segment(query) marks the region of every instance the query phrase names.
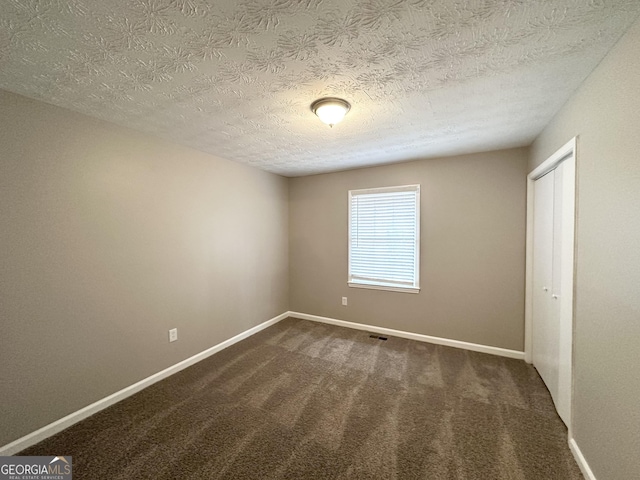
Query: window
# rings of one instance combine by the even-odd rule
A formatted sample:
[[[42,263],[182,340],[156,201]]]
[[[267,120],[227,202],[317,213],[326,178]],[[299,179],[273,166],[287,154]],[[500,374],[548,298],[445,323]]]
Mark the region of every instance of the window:
[[[419,293],[419,227],[420,185],[415,185],[349,191],[349,263],[348,284],[353,287],[368,288]]]

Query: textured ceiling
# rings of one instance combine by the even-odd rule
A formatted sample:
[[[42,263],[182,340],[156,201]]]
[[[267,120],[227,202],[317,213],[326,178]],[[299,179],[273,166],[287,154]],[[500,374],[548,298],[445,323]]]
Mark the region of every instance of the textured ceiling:
[[[0,5],[0,88],[5,89],[182,143],[216,155],[284,175],[293,176],[428,157],[528,145],[640,13],[640,0],[222,0],[1,0]],[[323,96],[340,96],[353,105],[344,121],[332,129],[320,122],[308,108],[312,101]]]

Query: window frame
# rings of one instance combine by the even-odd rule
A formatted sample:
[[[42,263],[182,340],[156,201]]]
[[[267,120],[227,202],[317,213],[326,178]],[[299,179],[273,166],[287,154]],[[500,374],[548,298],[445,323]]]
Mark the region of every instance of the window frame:
[[[349,287],[416,294],[420,292],[420,234],[421,226],[420,217],[420,184],[405,185],[348,190],[348,274],[347,283]],[[414,276],[414,286],[396,286],[388,284],[386,285],[382,282],[374,282],[354,281],[352,277],[352,267],[351,263],[352,247],[352,207],[353,197],[359,195],[382,193],[402,192],[403,191],[415,191],[416,195],[415,228],[415,235]]]

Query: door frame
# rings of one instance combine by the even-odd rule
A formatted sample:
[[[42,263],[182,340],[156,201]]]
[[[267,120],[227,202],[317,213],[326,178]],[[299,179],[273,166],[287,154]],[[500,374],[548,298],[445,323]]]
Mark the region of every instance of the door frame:
[[[577,137],[574,137],[546,160],[527,175],[526,251],[525,296],[525,336],[524,355],[526,363],[533,363],[533,341],[532,337],[533,325],[533,234],[534,182],[564,161],[562,204],[562,236],[568,240],[562,244],[561,280],[560,311],[560,319],[561,325],[571,325],[571,342],[572,346],[570,372],[571,384],[569,388],[569,402],[570,414],[568,418],[572,418],[573,376],[573,349],[575,324],[574,319],[575,241],[576,207],[576,169]],[[572,425],[572,420],[567,426],[571,437]]]

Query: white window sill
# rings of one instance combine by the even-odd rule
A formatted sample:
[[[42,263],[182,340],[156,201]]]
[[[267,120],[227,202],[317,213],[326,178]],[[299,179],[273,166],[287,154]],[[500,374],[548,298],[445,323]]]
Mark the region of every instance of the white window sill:
[[[409,293],[416,294],[420,292],[420,288],[412,287],[397,287],[389,286],[374,284],[361,283],[353,282],[348,282],[348,287],[358,288],[369,289],[390,291],[404,293]]]

